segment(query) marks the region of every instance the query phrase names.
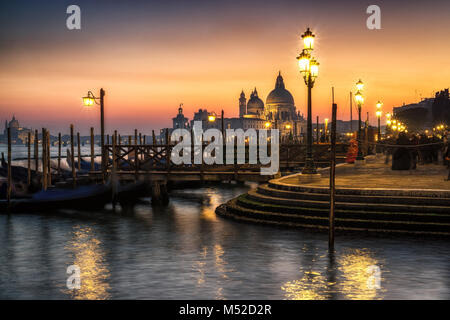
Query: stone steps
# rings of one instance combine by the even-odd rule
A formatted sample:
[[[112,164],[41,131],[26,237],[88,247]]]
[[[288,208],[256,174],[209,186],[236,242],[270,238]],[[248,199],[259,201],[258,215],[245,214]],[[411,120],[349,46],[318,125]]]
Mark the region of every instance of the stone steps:
[[[313,208],[308,206],[304,201],[288,200],[260,195],[253,191],[248,192],[250,193],[237,198],[237,204],[242,207],[251,209],[253,208],[262,211],[269,211],[294,214],[300,214],[310,216],[324,217],[328,219],[329,211],[329,203],[324,203],[323,207],[319,208]],[[364,207],[360,210],[347,210],[346,204],[336,203],[335,209],[337,218],[352,218],[357,219],[380,220],[419,222],[429,222],[450,223],[450,214],[422,213],[403,211],[389,212],[379,211],[365,211]]]
[[[350,195],[373,196],[385,196],[389,197],[393,196],[408,197],[416,197],[437,198],[450,199],[450,190],[438,190],[416,189],[397,189],[375,188],[342,188],[338,187],[336,190],[336,195]],[[283,183],[276,180],[272,180],[266,185],[273,189],[307,193],[329,194],[329,190],[328,186],[291,185]],[[439,186],[435,187],[439,189]]]
[[[335,196],[337,201],[354,203],[361,202],[367,203],[404,204],[423,205],[450,206],[450,197],[439,197],[434,194],[422,194],[422,196],[402,195],[385,194],[379,193],[379,194],[366,191],[358,193],[345,190],[345,192],[338,188]],[[286,199],[291,195],[295,195],[296,199],[314,200],[323,201],[328,201],[329,197],[329,189],[317,188],[312,188],[293,190],[290,188],[283,188],[282,186],[274,187],[274,184],[267,184],[257,187],[258,191],[263,194],[270,194],[279,191],[278,195],[286,195]],[[282,193],[284,191],[287,193]]]
[[[401,212],[434,213],[450,214],[450,206],[434,205],[441,203],[439,199],[428,199],[428,204],[408,204],[408,198],[396,198],[390,197],[387,203],[381,201],[380,197],[375,198],[376,202],[370,202],[374,199],[369,196],[351,196],[347,199],[347,195],[336,195],[336,207],[343,209],[365,211]],[[256,193],[251,193],[254,198],[260,195],[264,203],[264,196],[273,198],[275,203],[290,203],[294,205],[301,205],[310,208],[329,208],[329,195],[325,194],[309,193],[300,193],[289,191],[275,189],[265,186],[259,186]],[[319,200],[309,200],[311,199],[321,199]],[[394,201],[398,203],[389,203]]]
[[[398,190],[376,189],[338,189],[336,193],[335,220],[336,230],[353,231],[426,234],[450,236],[450,192],[437,190]],[[246,194],[232,200],[217,209],[217,214],[237,220],[287,226],[310,228],[321,230],[328,230],[329,200],[328,188],[303,185],[289,185],[272,181],[267,184],[259,186],[256,190],[251,190]]]
[[[242,206],[238,203],[237,199],[233,199],[226,204],[225,213],[223,207],[216,213],[226,216],[232,217],[239,220],[247,220],[264,223],[289,226],[328,230],[328,217],[285,213],[278,211],[262,211],[255,208],[247,208]],[[385,220],[354,219],[350,218],[340,218],[336,217],[335,224],[336,230],[380,232],[401,233],[411,233],[441,235],[450,236],[450,223],[423,222],[397,221]]]

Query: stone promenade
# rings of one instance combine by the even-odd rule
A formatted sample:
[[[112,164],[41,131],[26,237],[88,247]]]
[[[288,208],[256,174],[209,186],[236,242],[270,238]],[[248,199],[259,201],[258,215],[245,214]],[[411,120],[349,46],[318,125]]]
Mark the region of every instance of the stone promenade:
[[[450,190],[450,181],[446,181],[448,174],[448,169],[443,165],[434,164],[418,165],[416,170],[400,171],[391,170],[391,165],[384,163],[384,157],[375,157],[373,156],[368,158],[365,165],[357,166],[353,164],[346,164],[338,165],[336,169],[336,188],[376,188],[399,189],[421,189]],[[324,169],[320,171],[323,178],[317,182],[308,183],[307,185],[313,187],[324,187],[329,186],[329,169]],[[279,179],[279,181],[286,184],[299,185],[298,177],[293,175]]]

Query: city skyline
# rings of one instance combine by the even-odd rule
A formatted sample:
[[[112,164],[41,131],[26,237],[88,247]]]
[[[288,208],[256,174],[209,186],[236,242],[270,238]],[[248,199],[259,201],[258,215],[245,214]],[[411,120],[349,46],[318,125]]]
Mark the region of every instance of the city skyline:
[[[296,58],[302,46],[300,35],[308,25],[317,36],[316,54],[321,64],[313,95],[313,115],[319,115],[321,119],[331,116],[331,87],[335,86],[335,99],[338,105],[338,119],[349,120],[349,92],[354,90],[354,84],[360,78],[364,81],[366,102],[363,108],[363,119],[368,111],[371,115],[371,123],[375,124],[375,103],[383,100],[385,110],[428,97],[448,86],[450,68],[445,60],[450,52],[450,46],[442,41],[450,25],[443,17],[450,4],[443,2],[432,7],[420,2],[381,3],[382,30],[366,29],[366,9],[369,4],[346,1],[338,3],[329,2],[317,4],[288,1],[275,4],[262,4],[255,1],[222,4],[197,1],[184,4],[169,2],[165,4],[137,1],[132,8],[115,2],[103,7],[100,1],[79,1],[82,17],[80,30],[68,30],[65,24],[67,3],[45,1],[39,5],[24,0],[1,5],[8,10],[2,10],[0,40],[5,44],[0,51],[2,58],[0,103],[2,120],[11,118],[14,113],[26,127],[47,127],[52,131],[68,132],[70,122],[85,133],[91,125],[98,129],[98,107],[88,112],[80,99],[91,89],[96,95],[102,86],[106,91],[105,102],[106,131],[116,129],[129,133],[135,128],[143,132],[169,127],[180,103],[184,105],[185,115],[189,118],[200,108],[219,113],[224,108],[226,118],[238,116],[238,100],[241,89],[248,95],[255,86],[264,100],[273,87],[276,74],[281,70],[287,87],[294,97],[297,110],[306,115],[306,88],[298,71]],[[36,13],[36,5],[42,9]]]

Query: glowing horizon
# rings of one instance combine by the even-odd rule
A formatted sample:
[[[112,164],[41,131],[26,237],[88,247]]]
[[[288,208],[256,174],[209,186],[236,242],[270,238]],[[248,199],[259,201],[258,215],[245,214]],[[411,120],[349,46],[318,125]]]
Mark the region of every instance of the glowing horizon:
[[[2,10],[2,27],[0,32],[2,65],[0,72],[0,120],[10,119],[14,113],[22,126],[38,128],[46,127],[53,131],[68,132],[70,122],[85,135],[91,125],[98,129],[98,108],[88,112],[83,106],[81,98],[90,90],[97,94],[101,86],[106,90],[105,103],[106,128],[108,132],[115,129],[128,134],[135,128],[146,134],[171,125],[180,103],[184,103],[184,115],[190,119],[199,108],[219,113],[223,108],[226,117],[238,116],[238,99],[242,88],[248,97],[255,86],[263,102],[274,87],[277,74],[281,70],[287,89],[292,93],[298,111],[306,114],[306,87],[299,73],[296,58],[302,47],[300,36],[308,25],[316,35],[315,54],[320,63],[319,75],[313,90],[313,117],[331,118],[331,86],[335,87],[335,100],[338,105],[338,119],[349,120],[349,91],[355,92],[356,81],[361,78],[365,84],[364,93],[363,120],[370,111],[371,123],[376,123],[376,101],[382,101],[384,113],[401,104],[415,102],[449,86],[450,67],[446,60],[450,53],[450,44],[444,42],[450,26],[442,8],[432,8],[421,2],[404,2],[406,8],[396,4],[382,4],[382,30],[368,30],[365,26],[367,5],[345,0],[339,4],[328,1],[318,4],[305,4],[288,1],[267,5],[251,1],[235,4],[194,2],[189,4],[149,4],[138,1],[132,8],[116,3],[102,6],[98,1],[78,1],[82,11],[82,31],[68,31],[65,26],[65,5],[49,1],[42,8],[33,3],[21,6],[12,4],[4,5],[9,12]],[[442,2],[449,10],[450,4]]]

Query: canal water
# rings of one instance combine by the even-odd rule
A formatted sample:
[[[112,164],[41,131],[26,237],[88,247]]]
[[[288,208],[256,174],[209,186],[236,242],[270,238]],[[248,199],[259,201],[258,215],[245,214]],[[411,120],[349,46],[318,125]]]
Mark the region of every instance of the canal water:
[[[217,217],[214,211],[218,205],[257,186],[253,184],[240,185],[221,184],[183,190],[185,197],[172,198],[168,207],[152,208],[150,204],[140,204],[131,212],[124,214],[107,208],[101,212],[77,212],[68,210],[57,214],[34,214],[0,215],[0,299],[450,299],[450,248],[448,240],[380,236],[338,235],[336,239],[336,253],[328,254],[326,234],[307,231],[241,223]],[[67,267],[74,265],[80,268],[81,289],[69,290],[66,284],[68,278]],[[201,196],[207,200],[202,203],[198,200]]]

